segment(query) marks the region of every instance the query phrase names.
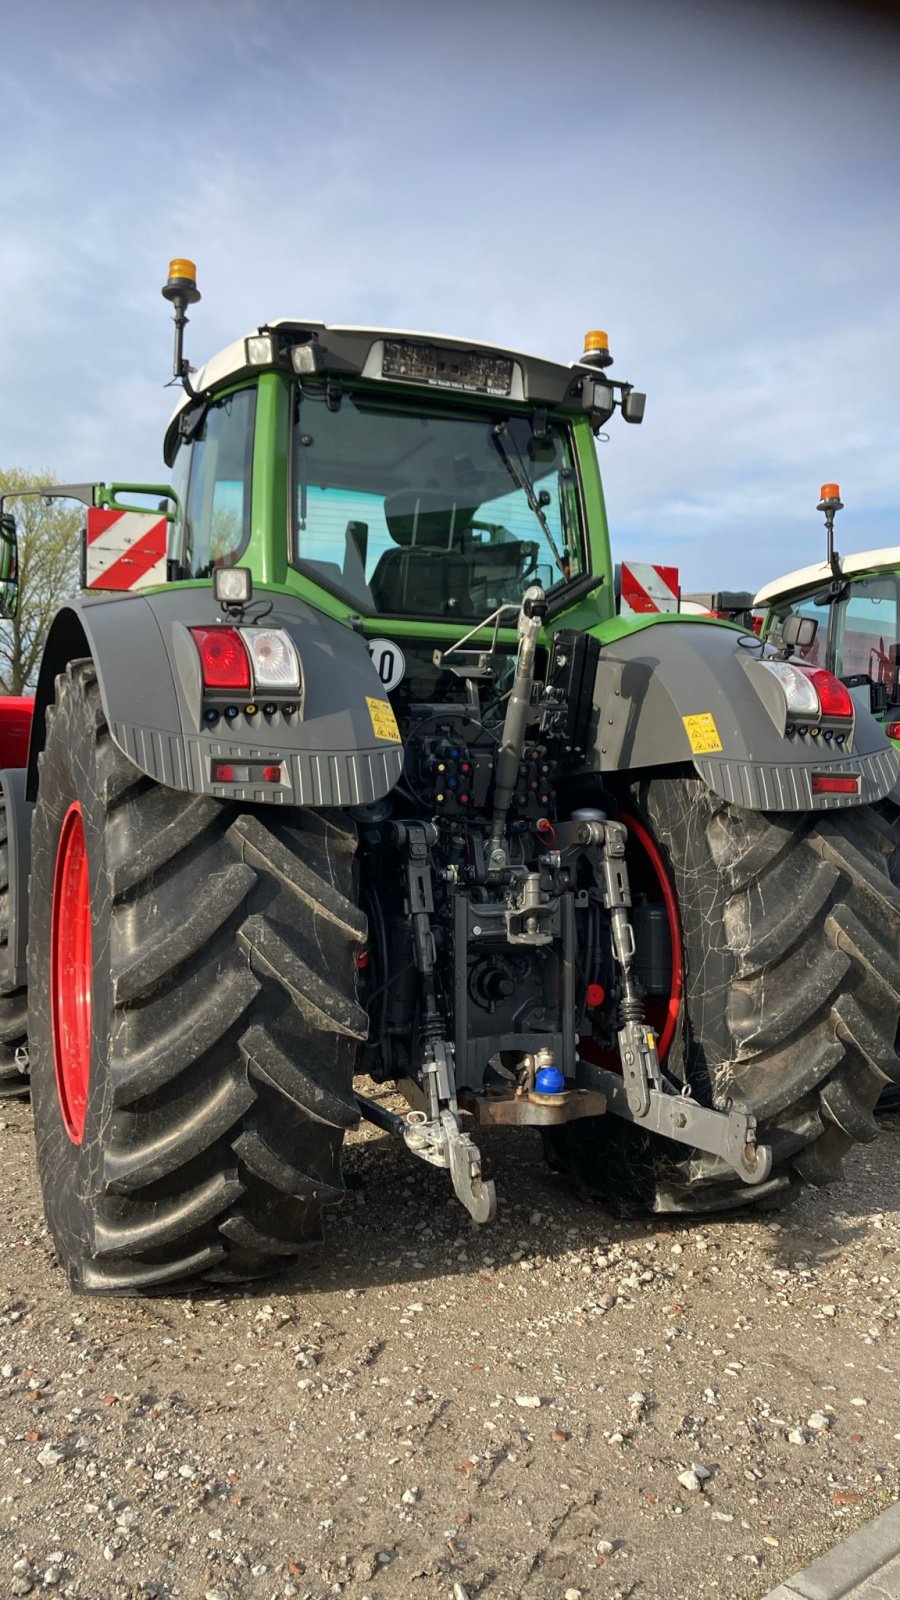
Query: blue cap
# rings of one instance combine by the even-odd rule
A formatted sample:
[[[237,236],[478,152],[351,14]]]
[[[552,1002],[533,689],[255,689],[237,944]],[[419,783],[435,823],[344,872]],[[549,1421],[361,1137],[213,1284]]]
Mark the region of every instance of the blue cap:
[[[538,1094],[557,1094],[565,1091],[565,1078],[559,1067],[555,1065],[540,1068],[536,1075],[534,1092]]]

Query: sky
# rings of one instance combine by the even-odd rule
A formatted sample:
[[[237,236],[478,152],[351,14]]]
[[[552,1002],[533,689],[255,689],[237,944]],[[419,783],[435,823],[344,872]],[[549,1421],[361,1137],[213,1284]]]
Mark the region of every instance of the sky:
[[[890,6],[767,3],[763,0],[323,0],[67,0],[0,3],[0,89],[4,110],[0,165],[0,468],[49,469],[64,481],[165,480],[161,441],[172,406],[170,310],[159,294],[171,256],[195,259],[203,301],[192,310],[186,348],[194,364],[273,316],[442,331],[575,361],[587,328],[608,330],[616,375],[648,393],[643,427],[613,419],[600,449],[615,557],[677,563],[685,589],[752,588],[824,554],[819,484],[838,480],[845,502],[835,542],[846,551],[900,542],[900,31],[889,26]]]

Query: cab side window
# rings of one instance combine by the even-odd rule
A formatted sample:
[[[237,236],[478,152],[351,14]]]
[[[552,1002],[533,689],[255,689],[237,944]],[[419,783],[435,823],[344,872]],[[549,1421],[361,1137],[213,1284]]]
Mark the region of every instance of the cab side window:
[[[251,481],[256,389],[237,391],[210,406],[201,429],[192,442],[189,484],[185,508],[182,565],[183,576],[198,578],[208,577],[214,568],[235,565],[249,542]]]

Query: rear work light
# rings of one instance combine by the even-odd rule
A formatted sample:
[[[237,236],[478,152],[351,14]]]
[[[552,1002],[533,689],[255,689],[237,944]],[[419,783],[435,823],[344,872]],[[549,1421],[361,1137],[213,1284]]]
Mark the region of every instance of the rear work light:
[[[812,795],[834,794],[858,795],[860,788],[860,779],[858,775],[852,776],[842,776],[814,773],[811,778]]]
[[[190,631],[199,655],[204,689],[240,690],[249,694],[251,687],[250,661],[240,635],[236,629],[224,627],[192,627]]]

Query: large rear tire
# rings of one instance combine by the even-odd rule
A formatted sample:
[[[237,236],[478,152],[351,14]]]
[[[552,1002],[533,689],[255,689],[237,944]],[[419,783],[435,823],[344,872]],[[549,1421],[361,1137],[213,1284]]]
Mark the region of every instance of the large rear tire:
[[[23,987],[14,987],[10,981],[8,829],[5,803],[0,795],[0,1099],[27,1096],[29,1089],[27,1070],[27,990]]]
[[[550,1160],[572,1173],[593,1194],[622,1210],[709,1211],[769,1201],[801,1182],[819,1185],[840,1178],[843,1153],[854,1143],[874,1139],[878,1130],[872,1112],[885,1084],[900,1081],[895,1044],[900,1003],[900,892],[891,882],[892,832],[871,807],[813,815],[751,813],[725,804],[694,776],[659,776],[636,782],[626,802],[654,837],[676,893],[684,952],[682,1022],[666,1064],[703,1103],[723,1108],[730,1100],[756,1114],[759,1139],[773,1146],[771,1177],[757,1188],[744,1185],[719,1159],[646,1134],[612,1117],[572,1123],[548,1139]]]
[[[356,960],[366,923],[354,900],[355,832],[341,814],[238,808],[161,787],[142,776],[114,745],[105,722],[93,665],[77,661],[59,678],[41,762],[34,821],[29,958],[33,1095],[39,1169],[46,1213],[59,1258],[77,1291],[119,1293],[263,1276],[284,1267],[321,1234],[323,1207],[342,1198],[341,1147],[345,1131],[358,1120],[351,1079],[367,1021],[356,999]]]

